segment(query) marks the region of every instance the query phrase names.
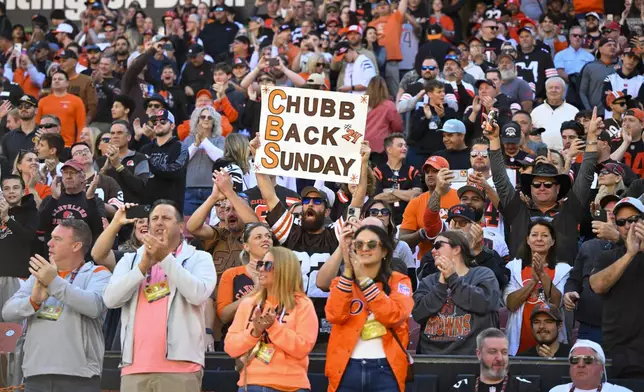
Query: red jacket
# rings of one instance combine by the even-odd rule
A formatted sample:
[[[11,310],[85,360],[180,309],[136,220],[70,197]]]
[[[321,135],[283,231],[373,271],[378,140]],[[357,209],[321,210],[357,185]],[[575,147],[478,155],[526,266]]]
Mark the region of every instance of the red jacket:
[[[382,284],[378,283],[361,290],[356,283],[343,277],[336,277],[332,283],[330,292],[325,309],[327,319],[332,325],[327,354],[325,373],[329,382],[328,392],[334,392],[339,386],[341,379],[370,312],[374,314],[376,320],[383,324],[387,329],[387,334],[382,337],[385,354],[399,385],[399,390],[404,391],[408,363],[407,356],[394,339],[390,329],[394,330],[405,349],[409,341],[409,333],[408,322],[414,303],[412,296],[411,282],[408,276],[393,271],[388,283],[391,291],[388,296],[382,289]],[[364,298],[366,292],[368,299]]]

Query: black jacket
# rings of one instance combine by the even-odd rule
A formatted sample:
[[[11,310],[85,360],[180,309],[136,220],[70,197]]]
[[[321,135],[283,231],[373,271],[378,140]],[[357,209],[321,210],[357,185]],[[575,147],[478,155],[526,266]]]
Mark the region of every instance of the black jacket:
[[[113,77],[108,79],[104,79],[102,83],[95,85],[98,99],[97,104],[97,112],[94,120],[97,122],[101,122],[112,123],[112,117],[111,110],[114,99],[114,96],[120,94],[121,80]]]
[[[202,65],[197,68],[190,62],[186,63],[180,78],[180,86],[184,88],[189,85],[193,91],[195,96],[200,89],[209,89],[212,87],[214,74],[214,64],[206,61],[204,61]]]
[[[152,204],[159,199],[169,199],[175,201],[182,211],[183,207],[185,194],[186,170],[189,155],[187,150],[177,138],[172,137],[169,141],[159,147],[156,139],[152,142],[142,147],[140,152],[147,156],[150,170],[150,177],[148,180],[144,200],[148,204]]]
[[[38,211],[32,194],[23,196],[20,205],[9,209],[9,219],[0,226],[0,252],[3,256],[4,262],[0,264],[0,276],[5,277],[16,277],[25,278],[29,277],[29,259],[31,255],[35,253],[36,230],[38,226]]]
[[[202,40],[204,44],[204,51],[208,54],[217,62],[225,61],[229,58],[230,45],[233,41],[239,29],[237,25],[228,21],[223,24],[217,21],[205,25],[199,36]]]

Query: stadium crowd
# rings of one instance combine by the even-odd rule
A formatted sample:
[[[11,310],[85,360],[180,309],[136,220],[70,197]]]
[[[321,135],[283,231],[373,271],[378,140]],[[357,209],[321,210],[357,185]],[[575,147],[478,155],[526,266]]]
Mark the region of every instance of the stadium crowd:
[[[207,352],[223,351],[236,360],[240,391],[311,391],[307,374],[310,352],[325,352],[329,391],[404,391],[415,354],[477,355],[481,369],[474,382],[456,379],[451,391],[537,392],[538,387],[508,369],[513,356],[569,358],[571,382],[550,391],[625,392],[618,379],[644,378],[644,312],[637,301],[644,296],[644,106],[644,2],[640,0],[489,0],[473,2],[470,10],[463,0],[342,0],[256,0],[247,18],[218,0],[212,6],[187,0],[154,21],[135,0],[122,9],[111,9],[109,0],[88,0],[79,22],[67,20],[63,9],[33,16],[31,26],[13,25],[4,5],[0,2],[0,255],[1,322],[21,323],[24,329],[17,343],[25,392],[99,391],[105,350],[121,351],[121,391],[200,391]],[[359,184],[341,184],[256,173],[252,160],[262,144],[261,104],[264,85],[369,95]],[[606,380],[608,358],[614,380]]]

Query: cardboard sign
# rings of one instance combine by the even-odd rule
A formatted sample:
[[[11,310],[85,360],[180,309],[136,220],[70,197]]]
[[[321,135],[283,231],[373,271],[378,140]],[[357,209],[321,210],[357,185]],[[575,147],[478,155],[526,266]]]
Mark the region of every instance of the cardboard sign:
[[[262,98],[261,117],[259,131],[261,143],[261,148],[257,151],[253,169],[258,173],[355,184],[359,183],[361,166],[360,147],[364,137],[368,107],[368,96],[308,89],[262,86]]]

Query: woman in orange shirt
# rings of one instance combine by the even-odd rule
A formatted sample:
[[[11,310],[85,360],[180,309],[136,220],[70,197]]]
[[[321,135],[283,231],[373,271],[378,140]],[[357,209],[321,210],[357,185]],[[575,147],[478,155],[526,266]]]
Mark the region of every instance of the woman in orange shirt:
[[[245,298],[241,301],[232,324],[225,339],[225,351],[231,356],[239,359],[244,366],[240,374],[239,391],[258,392],[296,391],[301,392],[311,389],[307,374],[309,361],[308,356],[316,342],[318,331],[318,321],[312,301],[306,295],[303,289],[302,275],[299,261],[293,252],[283,247],[272,247],[261,260],[257,261],[258,282],[262,289],[256,294]]]
[[[242,237],[244,251],[239,255],[243,265],[227,269],[222,275],[218,286],[216,300],[217,315],[222,324],[227,325],[232,322],[239,306],[244,298],[250,294],[257,294],[255,289],[258,276],[257,267],[257,261],[262,260],[264,256],[273,243],[273,238],[271,229],[267,224],[259,222],[247,224]]]
[[[15,160],[13,174],[21,176],[25,184],[25,195],[32,193],[37,207],[39,207],[43,199],[52,194],[51,188],[41,181],[39,171],[39,161],[36,153],[32,151],[21,150]]]
[[[442,13],[443,4],[442,0],[433,0],[432,5],[432,14],[429,20],[429,24],[439,24],[442,29],[443,40],[447,42],[451,42],[453,38],[455,33],[455,29],[454,22],[452,18]]]
[[[327,319],[332,325],[328,349],[325,373],[329,381],[329,392],[337,390],[348,391],[404,391],[408,367],[412,360],[405,350],[409,340],[408,322],[413,305],[411,282],[408,276],[390,270],[394,248],[392,238],[380,227],[367,225],[358,228],[350,245],[346,239],[350,233],[350,227],[345,228],[341,245],[344,253],[344,272],[332,282],[330,293],[325,309]]]

